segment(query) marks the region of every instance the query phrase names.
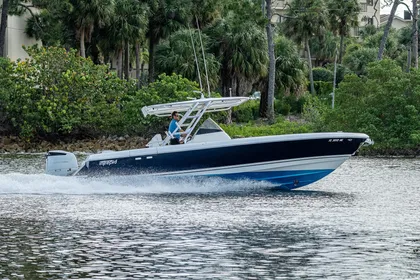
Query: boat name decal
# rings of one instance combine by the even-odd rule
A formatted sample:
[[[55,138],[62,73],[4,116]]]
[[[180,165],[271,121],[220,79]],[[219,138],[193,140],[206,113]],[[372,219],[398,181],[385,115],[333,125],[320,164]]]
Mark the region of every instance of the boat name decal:
[[[99,164],[101,166],[108,166],[117,164],[117,160],[103,160],[105,161],[100,161]]]

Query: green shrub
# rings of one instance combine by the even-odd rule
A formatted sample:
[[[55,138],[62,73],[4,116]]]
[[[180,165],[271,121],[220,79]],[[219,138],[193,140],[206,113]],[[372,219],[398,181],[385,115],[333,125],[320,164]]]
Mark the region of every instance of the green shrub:
[[[291,105],[287,103],[285,103],[283,99],[276,99],[275,102],[274,107],[275,105],[275,113],[278,114],[286,116],[290,114],[291,109]]]
[[[317,95],[328,95],[332,93],[333,89],[333,82],[316,81],[315,83],[314,81],[314,85]]]
[[[232,119],[237,122],[244,123],[257,119],[259,116],[259,109],[260,103],[259,105],[259,100],[250,100],[239,106],[232,109]]]
[[[362,45],[358,43],[351,43],[353,44],[349,44],[346,48],[345,53],[348,54],[349,54],[362,48]]]
[[[305,95],[298,97],[297,97],[293,95],[289,95],[289,96],[284,97],[281,99],[283,103],[284,103],[290,106],[290,112],[299,114],[302,113],[303,109],[303,107],[306,101],[306,97]]]
[[[0,135],[2,132],[6,132],[10,129],[9,127],[11,122],[6,113],[6,109],[8,102],[8,97],[13,87],[12,77],[13,69],[12,64],[9,59],[0,57]]]
[[[15,132],[29,141],[36,137],[53,138],[78,135],[85,137],[114,134],[120,135],[125,134],[149,135],[166,129],[169,119],[150,116],[145,118],[140,111],[143,106],[187,100],[191,98],[200,98],[200,94],[193,91],[199,91],[198,84],[175,74],[168,76],[164,74],[160,75],[157,81],[137,91],[135,80],[127,81],[120,79],[105,66],[96,65],[89,59],[83,58],[77,55],[75,50],[66,51],[62,48],[39,48],[33,47],[26,50],[32,58],[13,63],[5,59],[0,59],[0,109],[5,116],[0,115],[0,122],[5,117],[13,126]],[[222,118],[225,114],[220,113],[215,116]],[[212,93],[213,97],[220,95]]]
[[[11,78],[13,85],[4,97],[7,105],[5,109],[7,115],[21,136],[29,140],[36,136],[47,137],[52,136],[73,134],[96,135],[108,132],[117,132],[121,126],[121,115],[119,107],[119,102],[126,94],[135,91],[135,83],[122,81],[105,66],[94,65],[92,61],[78,56],[75,50],[67,51],[63,48],[39,48],[33,47],[26,50],[31,58],[14,63]]]
[[[319,67],[315,68],[313,68],[313,77],[314,81],[332,82],[333,80],[333,72],[325,68]]]
[[[229,125],[221,125],[224,130],[232,137],[251,137],[273,135],[291,134],[298,133],[304,133],[311,132],[312,128],[310,124],[302,123],[292,122],[285,120],[281,117],[279,117],[274,124],[270,125],[251,123],[244,125],[233,124]]]
[[[345,76],[348,75],[353,74],[353,72],[348,68],[341,64],[337,64],[336,77],[336,85],[337,85],[343,81]],[[325,67],[329,70],[334,74],[334,63],[330,63]],[[333,81],[332,79],[331,81]]]
[[[296,103],[296,110],[295,112],[299,114],[303,113],[304,105],[305,105],[307,101],[307,97],[310,95],[304,95],[297,98],[295,105]]]
[[[369,63],[376,61],[377,57],[378,50],[375,48],[368,48],[364,47],[354,51],[346,53],[346,54],[343,58],[343,64],[347,67],[352,71],[358,75],[366,75],[367,73],[367,67]]]
[[[200,98],[200,94],[193,91],[199,91],[197,83],[189,80],[179,75],[174,74],[170,76],[165,74],[161,74],[156,81],[141,89],[133,95],[128,97],[123,103],[122,118],[126,128],[127,133],[145,134],[149,135],[163,131],[169,122],[169,114],[167,118],[150,116],[144,117],[140,109],[144,106],[188,100],[190,98]]]
[[[418,148],[418,133],[420,125],[420,71],[403,72],[399,66],[393,61],[386,59],[369,64],[366,77],[349,76],[341,83],[336,96],[336,110],[326,110],[321,119],[324,124],[324,129],[334,131],[340,130],[366,133],[376,142],[372,149],[397,149]]]
[[[302,114],[305,120],[306,120],[313,125],[314,130],[318,132],[321,131],[327,131],[329,130],[325,128],[325,117],[329,109],[328,105],[323,102],[320,98],[316,96],[311,95],[306,98],[306,102],[305,102]]]
[[[60,135],[73,134],[98,135],[106,132],[110,133],[118,131],[121,125],[120,111],[118,106],[120,99],[129,92],[135,90],[135,85],[119,79],[104,66],[94,65],[90,60],[79,57],[73,49],[69,52],[61,48],[36,49],[32,48],[27,50],[32,58],[16,63],[14,69],[14,77],[15,85],[9,96],[9,103],[7,111],[14,125],[19,129],[20,135],[28,139],[38,136]]]

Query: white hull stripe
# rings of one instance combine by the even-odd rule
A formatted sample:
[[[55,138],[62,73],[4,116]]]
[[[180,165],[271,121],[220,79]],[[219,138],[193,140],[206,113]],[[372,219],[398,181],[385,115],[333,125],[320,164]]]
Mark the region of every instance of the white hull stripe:
[[[215,175],[219,175],[236,174],[250,172],[261,172],[284,171],[326,170],[334,170],[350,157],[352,155],[341,155],[337,156],[331,156],[315,157],[295,159],[275,161],[259,163],[248,164],[211,168],[199,169],[183,171],[156,173],[152,174],[155,176],[192,176]]]

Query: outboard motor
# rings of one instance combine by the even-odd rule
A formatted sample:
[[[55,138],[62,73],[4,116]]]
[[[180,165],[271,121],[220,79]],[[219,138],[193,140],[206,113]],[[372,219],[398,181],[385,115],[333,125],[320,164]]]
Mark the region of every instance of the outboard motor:
[[[49,151],[46,155],[46,174],[60,176],[69,176],[74,174],[78,169],[78,165],[76,157],[73,153],[68,152],[64,151],[56,150],[54,151]]]

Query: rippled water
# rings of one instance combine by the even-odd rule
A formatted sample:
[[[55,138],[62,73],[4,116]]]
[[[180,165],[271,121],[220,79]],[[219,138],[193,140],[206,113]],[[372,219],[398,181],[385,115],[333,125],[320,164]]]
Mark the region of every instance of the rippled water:
[[[75,278],[116,279],[148,278],[159,279],[402,279],[420,279],[420,159],[377,159],[355,158],[346,162],[342,167],[320,182],[292,192],[273,191],[268,186],[244,181],[235,183],[214,179],[206,181],[171,182],[153,178],[147,179],[114,177],[97,179],[60,178],[43,175],[42,155],[0,156],[0,279],[71,279]]]

